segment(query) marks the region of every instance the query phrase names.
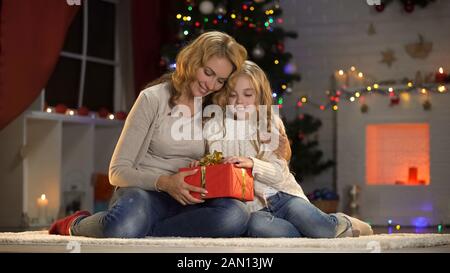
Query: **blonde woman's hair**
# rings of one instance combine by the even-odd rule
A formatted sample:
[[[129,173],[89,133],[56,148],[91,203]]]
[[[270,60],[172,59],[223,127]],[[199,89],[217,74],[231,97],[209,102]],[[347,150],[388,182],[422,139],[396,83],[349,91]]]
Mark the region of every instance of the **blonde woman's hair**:
[[[179,99],[181,95],[190,91],[189,86],[195,78],[198,69],[205,65],[205,63],[213,57],[227,58],[231,63],[233,67],[232,73],[240,69],[247,57],[247,50],[232,37],[225,33],[217,31],[210,31],[202,34],[181,50],[176,57],[176,70],[173,72],[165,75],[146,86],[148,87],[163,82],[170,82],[170,95],[169,104],[171,107],[175,106],[177,99]]]

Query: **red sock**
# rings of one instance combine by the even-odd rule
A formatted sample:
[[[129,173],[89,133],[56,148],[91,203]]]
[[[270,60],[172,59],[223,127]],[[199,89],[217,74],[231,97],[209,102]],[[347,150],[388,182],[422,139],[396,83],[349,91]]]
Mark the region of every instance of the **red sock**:
[[[54,222],[51,226],[49,230],[49,234],[70,235],[70,231],[69,230],[71,226],[71,225],[78,217],[83,216],[90,216],[91,214],[90,212],[86,211],[78,211],[73,214],[66,217],[58,220]]]

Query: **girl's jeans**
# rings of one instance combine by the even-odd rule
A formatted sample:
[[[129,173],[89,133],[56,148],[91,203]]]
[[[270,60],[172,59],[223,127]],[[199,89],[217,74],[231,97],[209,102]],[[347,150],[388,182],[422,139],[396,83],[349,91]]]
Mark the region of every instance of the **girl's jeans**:
[[[183,206],[165,192],[147,191],[137,188],[129,187],[116,190],[110,203],[108,211],[100,212],[84,218],[80,218],[72,224],[71,231],[72,235],[92,237],[129,238],[136,238],[148,236],[174,236],[197,237],[238,237],[245,233],[250,215],[244,203],[238,200],[230,198],[221,198],[206,200],[201,204]]]
[[[351,226],[350,222],[343,216],[335,214],[326,214],[309,202],[301,198],[283,192],[279,192],[267,199],[267,207],[252,213],[248,225],[248,236],[253,237],[300,237],[323,238],[333,238],[337,237],[348,230]]]

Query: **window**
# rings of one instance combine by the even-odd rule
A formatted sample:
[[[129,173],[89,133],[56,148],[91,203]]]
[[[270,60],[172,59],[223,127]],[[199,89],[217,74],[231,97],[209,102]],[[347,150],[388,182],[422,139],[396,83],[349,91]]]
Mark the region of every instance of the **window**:
[[[116,85],[115,79],[119,76],[118,70],[120,66],[117,51],[118,44],[117,29],[117,5],[119,0],[92,0],[85,1],[73,21],[68,31],[64,45],[57,64],[47,84],[45,91],[45,100],[50,107],[61,103],[70,108],[77,108],[84,106],[93,111],[97,111],[103,107],[107,108],[110,112],[114,112],[114,100]]]

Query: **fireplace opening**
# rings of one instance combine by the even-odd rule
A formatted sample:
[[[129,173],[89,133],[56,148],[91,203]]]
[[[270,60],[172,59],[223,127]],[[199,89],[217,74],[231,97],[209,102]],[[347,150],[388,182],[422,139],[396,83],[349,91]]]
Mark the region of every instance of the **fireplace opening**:
[[[366,126],[366,183],[369,185],[393,185],[422,186],[430,184],[429,127],[427,123],[394,123],[389,124],[371,124]]]

